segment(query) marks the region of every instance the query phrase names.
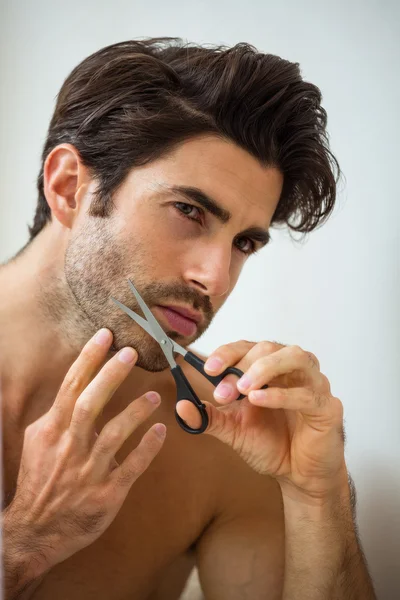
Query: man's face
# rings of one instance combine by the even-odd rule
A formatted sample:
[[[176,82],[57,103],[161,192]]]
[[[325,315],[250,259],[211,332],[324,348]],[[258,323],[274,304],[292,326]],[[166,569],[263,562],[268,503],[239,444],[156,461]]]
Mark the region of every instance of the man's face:
[[[67,282],[78,304],[96,328],[109,327],[114,335],[114,345],[117,349],[130,345],[138,350],[137,366],[153,372],[165,369],[168,364],[157,342],[115,305],[109,297],[113,296],[142,316],[141,311],[128,285],[127,278],[131,280],[168,335],[183,346],[190,345],[202,335],[235,286],[241,271],[254,245],[258,249],[261,244],[245,231],[251,228],[261,228],[267,230],[280,197],[284,177],[276,168],[264,168],[248,153],[236,145],[213,136],[203,136],[186,141],[165,157],[142,167],[134,168],[114,196],[114,208],[109,218],[90,217],[87,213],[88,205],[82,207],[82,213],[72,229],[65,260],[65,270]],[[193,334],[183,335],[172,329],[158,305],[186,307],[201,313],[201,320]],[[225,215],[221,218],[207,211],[200,202],[186,196],[173,194],[171,186],[198,188],[232,216]]]

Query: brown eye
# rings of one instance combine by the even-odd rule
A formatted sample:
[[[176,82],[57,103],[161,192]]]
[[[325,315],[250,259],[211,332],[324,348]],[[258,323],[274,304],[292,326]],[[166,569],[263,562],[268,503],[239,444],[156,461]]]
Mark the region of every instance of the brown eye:
[[[238,249],[242,252],[247,255],[253,254],[256,250],[256,247],[254,241],[249,238],[243,237],[238,239],[239,242],[242,241],[246,242],[243,248],[243,244],[240,248],[238,243],[237,245]]]
[[[193,211],[197,211],[198,215],[203,215],[205,211],[195,206],[187,203],[177,202],[173,204],[181,216],[201,224],[201,218],[196,218],[193,216]],[[257,248],[255,242],[251,239],[247,237],[242,237],[237,240],[246,242],[242,245],[236,242],[236,246],[241,253],[247,256],[257,253]]]
[[[200,222],[200,220],[195,218],[189,215],[194,210],[199,212],[200,214],[200,209],[196,206],[185,203],[184,203],[179,202],[174,205],[176,207],[180,214],[194,221]]]

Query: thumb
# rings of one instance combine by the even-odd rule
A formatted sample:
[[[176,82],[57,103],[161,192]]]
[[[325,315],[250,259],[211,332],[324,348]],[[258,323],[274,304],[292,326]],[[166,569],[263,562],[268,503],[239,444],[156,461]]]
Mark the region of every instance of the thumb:
[[[229,406],[216,407],[211,403],[203,400],[203,404],[205,405],[209,421],[207,429],[203,433],[212,435],[224,443],[229,443],[230,438],[233,437],[228,431],[233,428],[228,426],[231,421],[228,412],[230,408]],[[176,409],[178,414],[186,423],[190,427],[196,429],[201,428],[202,420],[198,410],[194,404],[187,400],[180,400],[176,405]]]

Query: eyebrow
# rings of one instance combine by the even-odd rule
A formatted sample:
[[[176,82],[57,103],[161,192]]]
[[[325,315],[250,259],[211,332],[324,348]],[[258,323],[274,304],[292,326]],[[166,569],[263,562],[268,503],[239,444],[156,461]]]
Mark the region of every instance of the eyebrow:
[[[231,220],[232,216],[231,212],[223,207],[215,200],[198,188],[189,186],[162,186],[166,193],[171,193],[178,197],[183,197],[194,201],[201,205],[204,209],[216,217],[221,223],[226,224]],[[247,236],[259,242],[263,246],[267,245],[271,238],[270,233],[266,229],[259,227],[251,227],[240,233],[241,236]]]

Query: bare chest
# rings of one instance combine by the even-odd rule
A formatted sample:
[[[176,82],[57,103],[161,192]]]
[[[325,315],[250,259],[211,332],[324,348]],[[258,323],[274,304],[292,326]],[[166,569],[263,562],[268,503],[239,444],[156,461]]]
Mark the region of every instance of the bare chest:
[[[61,600],[91,600],[178,600],[192,569],[195,564],[194,553],[191,547],[195,533],[192,528],[191,519],[163,509],[159,504],[150,501],[147,510],[143,505],[148,501],[138,502],[128,500],[107,531],[93,544],[77,553],[62,563],[53,568],[43,580],[33,596],[33,600],[44,600],[57,598]],[[159,509],[158,517],[153,513]],[[188,531],[183,530],[187,523]],[[160,518],[164,514],[165,522]],[[127,514],[133,510],[135,514]]]

